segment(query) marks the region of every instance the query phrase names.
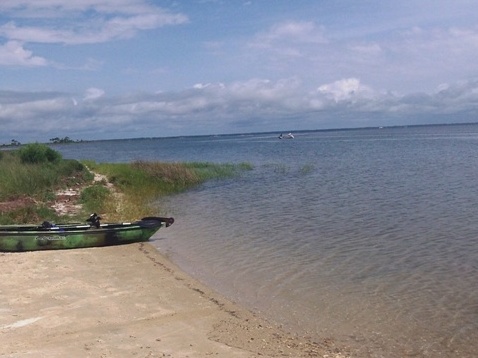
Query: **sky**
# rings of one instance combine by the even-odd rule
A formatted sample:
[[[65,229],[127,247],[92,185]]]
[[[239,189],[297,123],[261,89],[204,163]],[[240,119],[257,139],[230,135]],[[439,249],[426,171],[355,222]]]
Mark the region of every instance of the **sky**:
[[[428,124],[478,122],[478,0],[219,0],[0,0],[0,144],[7,144],[14,140],[22,142],[46,142],[55,137],[83,140],[199,135]]]

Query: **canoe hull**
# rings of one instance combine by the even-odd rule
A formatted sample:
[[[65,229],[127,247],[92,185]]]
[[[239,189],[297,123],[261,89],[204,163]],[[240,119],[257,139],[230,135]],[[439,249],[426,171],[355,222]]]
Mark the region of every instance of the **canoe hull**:
[[[170,221],[163,221],[161,217],[156,220],[150,219],[130,224],[104,224],[99,227],[81,226],[68,226],[66,225],[42,230],[34,229],[22,229],[16,230],[11,226],[6,230],[0,230],[0,251],[7,252],[16,252],[46,250],[55,250],[106,246],[126,244],[130,243],[148,241],[163,225],[168,226],[171,224],[173,219],[164,219]]]

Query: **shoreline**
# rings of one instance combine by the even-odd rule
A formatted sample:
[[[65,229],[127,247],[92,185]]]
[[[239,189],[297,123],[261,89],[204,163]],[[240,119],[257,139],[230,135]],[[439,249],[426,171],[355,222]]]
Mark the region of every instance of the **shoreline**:
[[[0,284],[0,333],[2,337],[0,355],[10,357],[204,357],[316,357],[339,358],[347,357],[346,348],[340,348],[330,339],[319,342],[284,331],[281,327],[258,316],[221,296],[183,272],[148,242],[117,246],[57,251],[42,251],[18,253],[0,253],[2,269]]]

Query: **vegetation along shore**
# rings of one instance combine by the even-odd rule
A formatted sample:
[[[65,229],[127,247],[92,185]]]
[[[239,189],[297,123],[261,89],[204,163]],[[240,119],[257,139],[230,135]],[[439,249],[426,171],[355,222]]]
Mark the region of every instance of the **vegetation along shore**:
[[[130,163],[97,163],[93,161],[80,162],[76,160],[62,158],[60,153],[43,144],[34,143],[23,146],[16,150],[0,151],[0,224],[11,224],[34,223],[46,220],[56,222],[64,220],[82,220],[97,211],[105,220],[133,220],[143,216],[157,215],[161,208],[154,204],[160,196],[177,193],[198,185],[208,180],[230,177],[252,168],[249,164],[171,163],[137,161]]]

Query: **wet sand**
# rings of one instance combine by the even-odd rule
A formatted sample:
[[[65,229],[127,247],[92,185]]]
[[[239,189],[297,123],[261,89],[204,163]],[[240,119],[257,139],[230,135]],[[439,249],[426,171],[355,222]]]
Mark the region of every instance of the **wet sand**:
[[[333,340],[315,341],[286,332],[280,327],[259,317],[213,292],[184,273],[147,242],[120,246],[73,250],[15,253],[0,253],[0,356],[11,357],[295,357],[318,357],[339,358],[348,356],[345,349],[336,346]]]

